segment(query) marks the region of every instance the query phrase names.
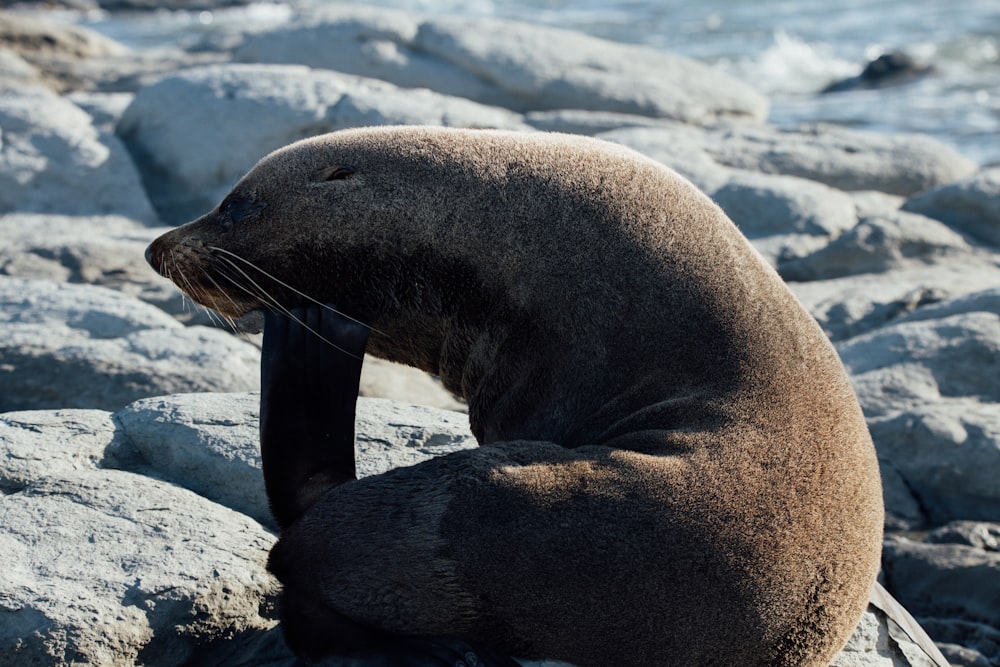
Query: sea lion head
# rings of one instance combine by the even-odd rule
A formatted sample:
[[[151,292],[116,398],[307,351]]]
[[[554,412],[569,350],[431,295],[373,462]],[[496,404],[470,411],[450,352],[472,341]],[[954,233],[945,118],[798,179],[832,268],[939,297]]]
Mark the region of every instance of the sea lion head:
[[[296,142],[264,157],[211,212],[156,239],[146,252],[149,263],[197,302],[234,320],[256,309],[286,310],[311,301],[331,304],[372,327],[371,353],[436,373],[444,337],[461,346],[482,334],[485,319],[586,332],[594,307],[571,299],[621,299],[621,287],[599,282],[584,295],[575,274],[607,261],[617,244],[612,226],[599,222],[614,216],[594,212],[594,207],[621,207],[623,186],[642,193],[642,170],[661,178],[666,169],[624,147],[568,135],[536,139],[531,134],[418,127],[382,127],[340,131]],[[552,294],[564,295],[560,309],[552,308]],[[568,246],[559,235],[573,235],[580,243]],[[578,150],[580,142],[588,142],[590,152]]]

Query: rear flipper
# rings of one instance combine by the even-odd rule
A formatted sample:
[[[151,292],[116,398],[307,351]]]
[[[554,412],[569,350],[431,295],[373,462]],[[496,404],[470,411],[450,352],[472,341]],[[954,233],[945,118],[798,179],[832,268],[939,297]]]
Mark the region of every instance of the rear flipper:
[[[288,315],[266,312],[261,365],[261,448],[265,484],[272,511],[283,532],[331,488],[355,479],[354,420],[360,374],[369,328],[324,306],[312,305],[293,309]],[[323,604],[309,592],[287,586],[281,601],[282,624],[287,643],[302,660],[316,663],[329,656],[349,656],[362,659],[365,667],[519,667],[512,659],[493,654],[455,638],[423,638],[392,635],[354,621]],[[283,567],[276,548],[268,566],[286,585],[293,574]]]

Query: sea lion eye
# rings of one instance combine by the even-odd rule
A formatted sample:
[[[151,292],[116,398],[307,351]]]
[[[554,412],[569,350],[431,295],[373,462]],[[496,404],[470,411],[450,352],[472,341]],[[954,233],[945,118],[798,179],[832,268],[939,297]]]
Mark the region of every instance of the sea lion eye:
[[[240,222],[257,213],[266,207],[266,203],[257,201],[251,198],[235,197],[225,199],[220,206],[220,213],[231,222]]]
[[[356,172],[356,168],[351,165],[336,165],[319,170],[314,178],[317,181],[322,181],[345,180],[349,178]]]

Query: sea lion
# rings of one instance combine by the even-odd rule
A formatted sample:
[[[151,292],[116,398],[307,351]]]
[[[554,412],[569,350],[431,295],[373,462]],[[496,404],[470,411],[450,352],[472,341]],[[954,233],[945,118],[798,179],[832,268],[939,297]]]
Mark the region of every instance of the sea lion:
[[[301,141],[265,156],[208,214],[157,239],[147,252],[152,264],[200,302],[232,318],[258,308],[283,310],[312,301],[329,302],[371,328],[367,351],[435,373],[469,404],[470,427],[482,446],[369,478],[332,485],[282,532],[270,563],[284,585],[286,635],[306,658],[339,651],[340,620],[405,637],[453,636],[509,655],[556,658],[580,665],[826,665],[848,638],[864,610],[879,563],[883,514],[875,451],[850,382],[831,344],[780,279],[712,201],[668,168],[619,145],[567,135],[404,127],[347,130]]]

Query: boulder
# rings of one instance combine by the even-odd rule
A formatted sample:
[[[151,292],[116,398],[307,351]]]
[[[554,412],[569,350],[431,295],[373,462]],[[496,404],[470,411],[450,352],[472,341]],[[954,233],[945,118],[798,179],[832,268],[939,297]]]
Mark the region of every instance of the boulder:
[[[834,341],[843,341],[899,320],[921,317],[926,308],[953,303],[962,298],[971,296],[1000,283],[1000,266],[994,258],[969,255],[921,266],[908,266],[896,269],[887,274],[873,273],[807,282],[793,282],[788,285],[799,299]]]
[[[104,449],[120,436],[112,414],[92,409],[11,413],[0,416],[0,554],[6,564],[0,575],[0,666],[146,664],[169,665],[190,664],[211,640],[226,637],[237,644],[248,634],[263,634],[275,625],[270,602],[277,586],[263,567],[274,537],[248,517],[218,505],[186,489],[153,478],[100,467]]]
[[[37,14],[0,12],[0,47],[12,50],[37,68],[46,84],[59,92],[84,86],[85,82],[77,74],[79,62],[87,59],[126,55],[128,49],[119,43],[90,29]]]
[[[383,398],[449,410],[467,412],[467,406],[444,388],[437,378],[418,369],[369,356],[365,356],[360,382],[359,395],[364,397]]]
[[[962,236],[941,223],[926,217],[900,211],[863,218],[856,225],[810,255],[783,262],[778,265],[778,270],[786,280],[800,281],[833,278],[862,273],[878,273],[892,270],[911,264],[930,264],[942,259],[959,257],[973,252]]]
[[[966,179],[938,187],[910,198],[904,203],[904,209],[940,220],[984,243],[1000,247],[1000,166],[989,169],[985,169]]]
[[[677,119],[685,122],[702,123],[729,116],[765,119],[768,106],[766,99],[747,85],[701,63],[647,47],[621,44],[562,29],[499,19],[463,17],[423,17],[405,12],[341,5],[328,6],[304,23],[250,35],[234,57],[245,62],[294,63],[383,79],[404,87],[421,87],[519,111],[565,109],[581,109]]]
[[[883,565],[887,586],[897,597],[922,623],[928,619],[959,620],[963,623],[951,628],[948,639],[949,643],[967,644],[985,654],[986,658],[992,661],[1000,660],[1000,644],[977,641],[976,632],[967,632],[978,626],[998,628],[1000,624],[1000,553],[987,551],[974,547],[956,544],[929,544],[917,542],[904,537],[892,536],[885,541],[883,552]],[[963,624],[966,630],[966,636],[959,635]],[[1000,634],[994,629],[994,639]],[[927,623],[932,630],[936,624]]]
[[[295,664],[275,626],[275,583],[265,570],[266,555],[275,537],[236,507],[260,515],[266,506],[256,444],[256,394],[199,394],[145,399],[114,414],[97,410],[58,410],[0,414],[0,552],[7,564],[0,576],[0,667],[49,664],[264,665],[290,667]],[[475,445],[464,415],[381,400],[359,399],[357,420],[359,473],[364,476]],[[849,643],[832,664],[838,667],[898,667],[923,664],[910,658],[914,647],[877,606],[870,606]],[[521,661],[527,667],[568,667],[554,661]],[[364,667],[364,661],[330,661],[331,667]]]
[[[967,176],[975,171],[976,164],[942,143],[925,135],[909,134],[887,134],[854,130],[827,125],[806,126],[793,130],[781,130],[771,126],[741,123],[708,131],[705,149],[718,163],[731,167],[799,177],[817,181],[841,190],[872,190],[899,195],[908,195]]]
[[[251,390],[259,387],[259,350],[221,330],[197,326],[186,328],[160,309],[107,288],[4,277],[0,279],[0,411],[63,407],[116,409],[142,397],[174,392]]]
[[[655,128],[629,128],[612,132],[614,139],[641,150],[641,142],[659,135],[658,143],[667,143],[676,140],[695,145],[716,164],[732,168],[809,179],[843,191],[875,191],[905,196],[969,176],[977,170],[975,163],[934,139],[923,135],[892,135],[826,126],[807,126],[793,130],[781,129],[768,125],[743,122],[728,122],[705,128],[693,128],[685,124],[663,122]]]
[[[960,544],[981,549],[987,551],[1000,552],[1000,524],[993,523],[966,521],[955,521],[931,531],[926,538],[926,542],[934,544]]]
[[[248,515],[269,528],[275,529],[263,486],[259,446],[259,395],[243,393],[221,394],[191,394],[143,399],[123,408],[115,416],[127,435],[108,451],[109,465],[134,472],[151,475],[192,490],[219,504]],[[411,465],[438,455],[475,446],[466,415],[417,405],[408,405],[377,398],[360,398],[356,417],[358,476],[377,474],[396,467]],[[220,486],[219,479],[226,479],[226,484]]]
[[[760,237],[791,233],[833,238],[856,225],[857,219],[854,204],[847,195],[822,184],[796,177],[771,175],[733,169],[724,185],[709,193],[750,240]]]
[[[300,66],[280,65],[220,65],[189,69],[140,89],[120,120],[117,128],[142,170],[149,195],[164,221],[175,223],[186,221],[214,207],[238,179],[266,153],[299,139],[347,127],[387,124],[422,124],[519,129],[526,128],[518,114],[425,90],[404,90],[385,82]]]
[[[155,273],[144,259],[144,248],[166,229],[146,227],[135,221],[119,216],[73,216],[26,213],[0,214],[0,237],[5,238],[0,250],[0,275],[48,280],[56,282],[85,283],[111,288],[157,306],[185,323],[211,324],[211,319],[203,308],[194,305],[169,281]]]
[[[0,144],[0,214],[14,211],[79,215],[120,215],[146,223],[155,223],[157,218],[144,192],[139,175],[128,153],[116,137],[96,129],[89,115],[67,100],[41,88],[7,89],[0,97],[0,126],[3,140]]]
[[[879,455],[903,480],[929,521],[935,524],[957,519],[1000,521],[1000,487],[995,483],[1000,470],[1000,326],[1000,312],[971,311],[931,320],[896,323],[838,345],[838,350],[853,380]],[[907,514],[909,508],[900,508],[899,514]]]

